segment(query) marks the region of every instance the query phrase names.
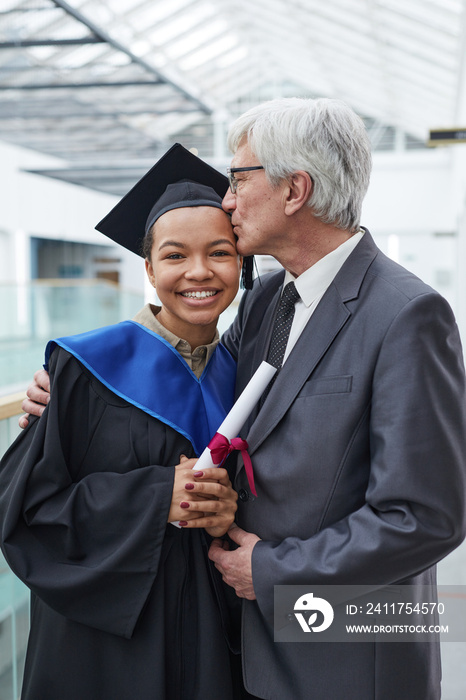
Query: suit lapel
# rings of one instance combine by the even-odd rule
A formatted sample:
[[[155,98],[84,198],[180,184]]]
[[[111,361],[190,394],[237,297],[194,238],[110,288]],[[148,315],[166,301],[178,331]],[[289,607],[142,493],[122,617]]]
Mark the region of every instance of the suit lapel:
[[[321,300],[280,372],[262,408],[255,411],[247,425],[247,439],[251,455],[260,446],[283,417],[318,363],[331,346],[340,331],[352,314],[345,303],[358,297],[361,285],[369,267],[378,251],[368,230],[365,235],[343,266]],[[267,317],[268,329],[264,332],[266,317],[258,333],[266,335],[268,341],[259,347],[267,349],[270,339],[274,314]],[[274,313],[279,296],[279,291],[272,306]],[[262,354],[257,364],[264,358]]]

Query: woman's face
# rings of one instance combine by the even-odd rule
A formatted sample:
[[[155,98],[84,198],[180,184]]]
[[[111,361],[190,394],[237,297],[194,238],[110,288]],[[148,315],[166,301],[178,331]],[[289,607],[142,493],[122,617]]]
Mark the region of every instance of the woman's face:
[[[241,260],[236,251],[236,244],[229,217],[220,209],[208,206],[174,209],[166,212],[155,224],[150,262],[146,259],[146,268],[149,279],[156,290],[162,306],[157,318],[165,327],[179,337],[189,340],[193,326],[203,327],[209,342],[214,335],[218,317],[231,303],[238,290]]]

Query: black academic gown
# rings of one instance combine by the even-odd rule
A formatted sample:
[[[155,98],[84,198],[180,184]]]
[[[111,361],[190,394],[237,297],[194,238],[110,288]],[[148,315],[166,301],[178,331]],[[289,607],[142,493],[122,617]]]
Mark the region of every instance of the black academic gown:
[[[26,661],[22,698],[26,700],[226,700],[232,698],[228,648],[222,628],[219,600],[214,581],[217,572],[208,566],[206,534],[201,530],[186,531],[167,524],[174,477],[173,465],[179,463],[180,454],[195,456],[190,442],[172,428],[115,395],[63,348],[56,348],[51,359],[52,400],[40,420],[34,420],[4,456],[0,473],[0,509],[3,551],[12,569],[31,589],[31,628]]]

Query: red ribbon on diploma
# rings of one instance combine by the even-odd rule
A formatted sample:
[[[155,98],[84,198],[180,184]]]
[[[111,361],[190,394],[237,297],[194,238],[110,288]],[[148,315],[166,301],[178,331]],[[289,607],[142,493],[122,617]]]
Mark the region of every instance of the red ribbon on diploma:
[[[246,441],[240,438],[234,438],[230,441],[224,436],[217,432],[208,444],[210,450],[213,463],[219,466],[222,465],[229,454],[234,451],[240,451],[243,458],[246,474],[250,489],[254,496],[258,496],[255,489],[252,463],[249,455],[247,451],[248,445]]]

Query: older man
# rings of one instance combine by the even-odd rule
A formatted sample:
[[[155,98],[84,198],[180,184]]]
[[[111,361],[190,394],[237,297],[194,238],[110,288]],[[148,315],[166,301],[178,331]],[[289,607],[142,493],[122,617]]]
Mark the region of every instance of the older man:
[[[242,634],[244,686],[253,697],[275,700],[436,700],[440,697],[440,659],[438,643],[292,643],[273,642],[274,585],[386,585],[435,586],[435,564],[461,542],[465,534],[466,430],[465,380],[460,340],[451,309],[439,294],[381,253],[367,230],[360,227],[361,206],[368,186],[371,167],[370,145],[363,123],[352,110],[339,101],[287,99],[267,102],[239,117],[230,131],[229,144],[234,156],[223,206],[231,214],[240,254],[272,254],[285,269],[261,279],[243,296],[237,319],[222,340],[238,362],[237,392],[242,390],[263,358],[280,368],[275,380],[241,432],[248,442],[254,470],[257,497],[251,493],[241,458],[237,461],[235,485],[239,494],[238,526],[229,533],[237,548],[215,539],[209,556],[243,601]]]
[[[465,534],[466,414],[464,367],[458,331],[449,305],[435,291],[381,253],[366,229],[360,229],[361,204],[368,186],[371,163],[370,146],[362,121],[345,105],[337,101],[287,99],[265,103],[240,117],[230,131],[229,144],[234,155],[230,172],[231,188],[222,205],[231,214],[240,254],[269,253],[286,268],[263,279],[244,294],[237,319],[222,340],[238,362],[237,391],[241,391],[261,361],[265,358],[280,367],[276,381],[241,433],[248,442],[254,469],[257,498],[250,493],[241,458],[238,463],[235,486],[239,493],[238,528],[230,532],[238,548],[230,552],[218,539],[211,546],[210,557],[243,601],[243,670],[246,689],[256,697],[278,700],[432,700],[440,698],[440,663],[437,643],[277,643],[273,641],[274,586],[280,584],[367,584],[378,586],[400,582],[414,586],[435,583],[435,564],[461,542]],[[279,304],[289,295],[291,312]]]

